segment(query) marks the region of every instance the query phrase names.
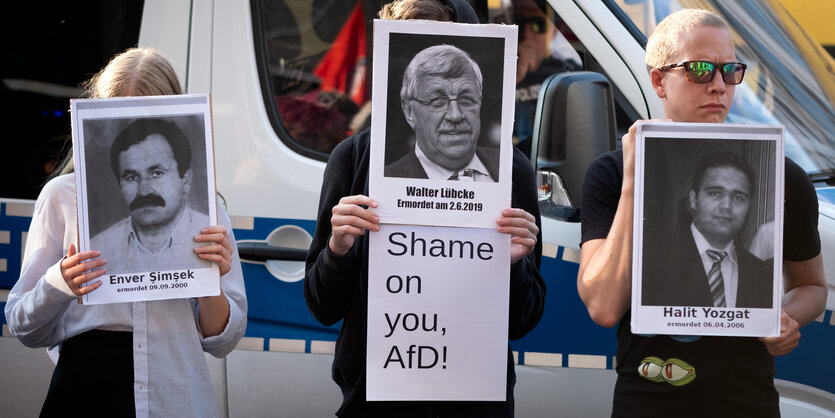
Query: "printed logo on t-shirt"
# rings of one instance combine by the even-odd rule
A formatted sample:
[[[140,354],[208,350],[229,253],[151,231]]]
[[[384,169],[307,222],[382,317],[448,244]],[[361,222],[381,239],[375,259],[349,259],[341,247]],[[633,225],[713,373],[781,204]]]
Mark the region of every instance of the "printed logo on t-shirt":
[[[696,377],[696,373],[695,368],[683,360],[675,358],[671,358],[665,361],[657,357],[650,356],[642,360],[638,369],[638,373],[641,377],[654,382],[666,382],[675,386],[683,386],[693,381]]]

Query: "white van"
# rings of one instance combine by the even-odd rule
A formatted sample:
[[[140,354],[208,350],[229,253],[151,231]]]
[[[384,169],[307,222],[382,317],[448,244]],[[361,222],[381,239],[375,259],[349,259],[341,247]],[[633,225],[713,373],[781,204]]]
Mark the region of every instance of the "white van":
[[[4,110],[23,112],[32,95],[41,102],[34,112],[44,126],[63,125],[66,99],[79,95],[74,85],[104,65],[107,58],[138,39],[139,45],[158,47],[171,59],[188,93],[211,92],[218,190],[232,216],[244,268],[249,304],[248,328],[244,340],[226,359],[209,359],[221,414],[233,417],[267,416],[314,417],[332,416],[342,398],[329,373],[338,326],[324,327],[309,314],[303,296],[304,255],[313,231],[323,172],[328,153],[340,139],[367,126],[371,68],[371,21],[384,0],[264,0],[125,0],[103,3],[90,15],[63,5],[61,10],[37,10],[30,6],[10,6],[25,26],[40,15],[53,19],[40,26],[55,31],[54,44],[19,42],[32,50],[5,51],[1,66],[15,67],[3,73]],[[518,145],[529,152],[545,186],[541,199],[544,249],[541,271],[547,286],[546,310],[538,326],[526,337],[511,344],[517,358],[516,404],[518,417],[608,416],[614,383],[615,330],[593,324],[576,292],[581,214],[552,191],[561,183],[575,203],[585,166],[593,156],[612,147],[634,120],[662,116],[662,107],[650,85],[644,61],[645,37],[664,16],[685,6],[710,8],[730,21],[739,59],[749,65],[743,85],[738,86],[729,121],[786,125],[786,153],[812,176],[820,199],[820,229],[830,293],[826,313],[802,330],[801,346],[777,361],[777,382],[783,417],[835,416],[835,315],[835,264],[835,189],[830,187],[835,170],[835,64],[773,0],[734,2],[714,0],[538,0],[544,21],[513,12],[517,0],[471,0],[482,21],[544,25],[534,34],[547,36],[550,59],[571,65],[542,66],[541,73],[516,89],[519,109],[536,110],[536,98],[548,71],[580,70],[594,73],[579,78],[584,92],[562,107],[558,97],[535,122],[532,114],[516,114],[531,125],[515,132]],[[0,416],[32,416],[40,409],[53,368],[44,351],[25,348],[10,335],[5,325],[0,343]],[[10,289],[17,279],[34,198],[53,155],[33,162],[39,168],[20,179],[20,169],[8,173],[0,202],[0,289]],[[99,60],[79,72],[75,80],[49,79],[67,68],[45,64],[50,70],[25,75],[13,64],[36,53],[56,54],[68,64],[88,54],[60,29],[70,25],[96,33]],[[343,67],[327,72],[318,65],[327,54],[343,55]],[[21,135],[42,126],[10,116],[6,125],[25,121]],[[55,140],[27,139],[38,150],[55,145]],[[14,153],[5,166],[19,167],[20,155]],[[366,23],[351,27],[351,17]],[[589,135],[601,140],[589,145]]]

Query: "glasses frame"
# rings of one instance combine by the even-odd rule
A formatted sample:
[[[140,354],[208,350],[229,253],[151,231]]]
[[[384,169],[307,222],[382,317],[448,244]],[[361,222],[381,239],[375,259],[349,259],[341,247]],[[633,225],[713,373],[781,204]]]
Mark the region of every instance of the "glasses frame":
[[[476,96],[466,95],[452,97],[446,96],[442,97],[446,100],[446,105],[438,107],[432,105],[431,101],[441,99],[441,97],[437,97],[430,100],[423,100],[413,97],[409,99],[434,110],[445,111],[449,110],[452,102],[455,101],[461,110],[469,110],[481,106],[483,99]],[[473,102],[473,105],[462,105],[458,100],[462,98],[469,99]]]
[[[658,68],[659,71],[666,71],[675,68],[680,67],[684,68],[687,80],[692,83],[697,84],[704,84],[712,82],[717,72],[718,71],[722,73],[722,79],[725,84],[732,85],[737,85],[742,83],[747,68],[746,64],[739,62],[734,62],[716,63],[704,60],[695,60],[691,61],[686,61],[665,65]],[[710,72],[710,76],[706,80],[700,81],[695,81],[691,77],[691,72],[688,68],[688,64],[692,63],[706,63],[712,65],[713,67]],[[734,82],[728,80],[728,77],[733,77],[733,74],[741,71],[730,71],[726,72],[724,69],[727,65],[742,66],[741,75],[738,82]]]

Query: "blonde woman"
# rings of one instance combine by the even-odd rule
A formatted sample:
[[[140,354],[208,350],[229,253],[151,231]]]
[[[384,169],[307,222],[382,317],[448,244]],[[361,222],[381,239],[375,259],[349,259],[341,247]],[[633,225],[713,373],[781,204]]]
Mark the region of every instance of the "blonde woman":
[[[79,296],[96,291],[108,266],[98,250],[77,252],[76,194],[74,169],[71,151],[56,175],[45,185],[38,198],[27,239],[20,278],[11,291],[5,309],[9,330],[27,347],[49,347],[50,356],[58,358],[41,416],[58,416],[78,407],[90,416],[195,417],[218,416],[216,403],[203,351],[222,358],[233,349],[245,332],[247,304],[241,268],[229,218],[222,206],[218,205],[218,225],[206,225],[194,239],[195,252],[201,259],[217,263],[221,274],[221,294],[213,297],[99,305],[81,305],[76,301]],[[169,62],[154,49],[130,49],[113,58],[105,68],[84,85],[88,96],[94,98],[182,94],[178,79]]]

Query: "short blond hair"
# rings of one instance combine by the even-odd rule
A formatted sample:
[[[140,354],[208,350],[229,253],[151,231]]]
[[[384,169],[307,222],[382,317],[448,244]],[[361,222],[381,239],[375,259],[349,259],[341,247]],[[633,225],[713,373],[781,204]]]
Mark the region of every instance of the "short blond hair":
[[[132,48],[115,56],[99,73],[83,84],[84,89],[87,97],[102,98],[111,97],[144,96],[182,94],[182,89],[176,73],[167,59],[158,51],[152,48]]]
[[[646,63],[649,68],[658,68],[668,64],[673,63],[680,59],[679,47],[681,34],[688,32],[700,27],[715,27],[730,30],[729,26],[723,18],[707,10],[701,9],[684,9],[669,15],[660,22],[647,40],[646,51]]]
[[[378,14],[379,18],[386,20],[405,20],[416,19],[440,21],[452,21],[454,18],[454,10],[443,4],[438,0],[396,0],[392,2],[384,5]]]
[[[150,48],[131,48],[113,57],[109,63],[89,80],[82,84],[85,97],[98,98],[182,94],[182,89],[176,73],[167,59],[157,50]],[[74,172],[74,157],[71,149],[60,163],[53,176],[68,174]]]

